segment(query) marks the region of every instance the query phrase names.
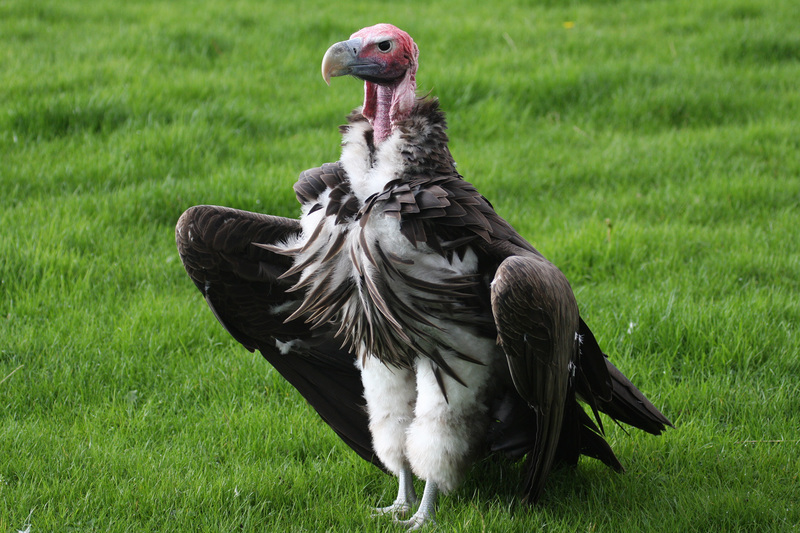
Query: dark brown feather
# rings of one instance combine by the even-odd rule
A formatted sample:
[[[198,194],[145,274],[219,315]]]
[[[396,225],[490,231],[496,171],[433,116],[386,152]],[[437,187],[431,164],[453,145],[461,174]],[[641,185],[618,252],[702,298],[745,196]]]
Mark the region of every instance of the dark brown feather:
[[[528,456],[524,486],[524,496],[534,502],[538,499],[557,453],[568,394],[569,367],[574,364],[577,354],[576,337],[579,321],[577,305],[565,277],[550,263],[533,253],[526,256],[513,256],[503,261],[496,273],[492,290],[492,307],[497,326],[499,341],[507,355],[510,372],[516,389],[533,411],[536,428],[535,439]]]
[[[282,274],[291,266],[291,258],[252,245],[253,241],[274,244],[297,234],[300,230],[298,221],[213,206],[198,206],[185,211],[176,226],[176,241],[185,269],[206,300],[215,316],[231,335],[251,351],[258,349],[267,360],[298,390],[325,421],[346,443],[364,459],[380,466],[373,452],[359,373],[354,364],[354,355],[339,349],[331,331],[312,331],[301,322],[283,323],[290,310],[273,314],[270,309],[292,302],[295,297],[286,292],[293,280],[284,278]],[[281,353],[275,341],[295,343],[289,353]]]

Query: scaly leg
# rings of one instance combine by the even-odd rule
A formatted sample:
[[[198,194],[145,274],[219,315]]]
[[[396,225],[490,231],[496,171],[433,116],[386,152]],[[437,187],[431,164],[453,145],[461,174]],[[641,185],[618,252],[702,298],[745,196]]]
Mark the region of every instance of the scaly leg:
[[[413,483],[413,475],[409,466],[405,465],[400,471],[398,476],[399,482],[399,488],[397,497],[393,503],[389,506],[375,509],[375,516],[388,514],[404,516],[409,513],[418,500]]]
[[[409,520],[401,521],[395,521],[400,525],[407,527],[409,531],[418,530],[428,523],[435,523],[435,506],[438,493],[438,488],[435,482],[429,480],[426,483],[420,505],[415,514]]]

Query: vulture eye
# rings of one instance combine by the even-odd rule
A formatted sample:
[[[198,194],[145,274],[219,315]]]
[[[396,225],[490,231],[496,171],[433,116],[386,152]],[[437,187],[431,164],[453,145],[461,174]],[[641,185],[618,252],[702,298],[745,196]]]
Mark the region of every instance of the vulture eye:
[[[377,44],[378,50],[383,53],[387,53],[392,50],[393,46],[393,42],[389,40],[385,40],[387,41],[382,41]]]

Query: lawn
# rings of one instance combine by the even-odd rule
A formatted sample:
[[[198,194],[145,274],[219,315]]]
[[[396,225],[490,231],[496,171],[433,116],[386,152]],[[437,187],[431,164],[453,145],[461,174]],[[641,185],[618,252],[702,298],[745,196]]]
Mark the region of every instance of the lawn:
[[[383,2],[133,1],[3,0],[0,4],[0,428],[0,531],[395,531],[389,521],[370,517],[370,507],[391,502],[397,483],[353,454],[260,356],[242,349],[217,323],[181,267],[174,245],[173,228],[182,211],[195,204],[217,204],[285,216],[299,214],[291,187],[300,171],[338,158],[340,122],[361,101],[362,89],[354,79],[337,79],[326,88],[318,68],[326,47],[366,25],[389,21],[409,31],[421,48],[419,88],[439,97],[449,119],[452,151],[462,172],[518,230],[568,275],[586,320],[611,358],[677,426],[659,438],[607,424],[608,438],[628,472],[618,476],[590,458],[552,475],[540,506],[529,508],[515,501],[516,466],[488,460],[477,465],[461,488],[441,499],[436,531],[800,531],[800,5],[794,0],[633,1]]]

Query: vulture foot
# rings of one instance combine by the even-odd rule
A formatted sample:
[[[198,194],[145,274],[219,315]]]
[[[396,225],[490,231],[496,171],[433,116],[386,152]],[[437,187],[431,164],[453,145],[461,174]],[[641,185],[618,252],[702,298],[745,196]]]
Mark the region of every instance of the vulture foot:
[[[402,517],[406,516],[411,510],[416,501],[417,500],[411,501],[397,500],[390,505],[385,507],[378,507],[373,509],[373,516],[378,517],[378,516],[391,515],[395,517],[399,516]]]
[[[390,506],[375,508],[372,516],[378,516],[390,514],[395,517],[399,516],[404,517],[409,513],[418,500],[413,483],[413,475],[409,466],[405,466],[400,471],[398,476],[399,484],[398,494],[394,502]]]
[[[426,524],[430,523],[435,524],[435,520],[427,514],[418,511],[409,520],[398,520],[394,522],[403,527],[408,531],[412,531],[421,530]]]
[[[435,514],[435,505],[438,492],[438,488],[435,483],[431,481],[427,481],[424,490],[422,500],[418,509],[414,515],[409,520],[395,520],[395,523],[406,528],[409,531],[419,530],[427,524],[435,522],[434,518]]]

